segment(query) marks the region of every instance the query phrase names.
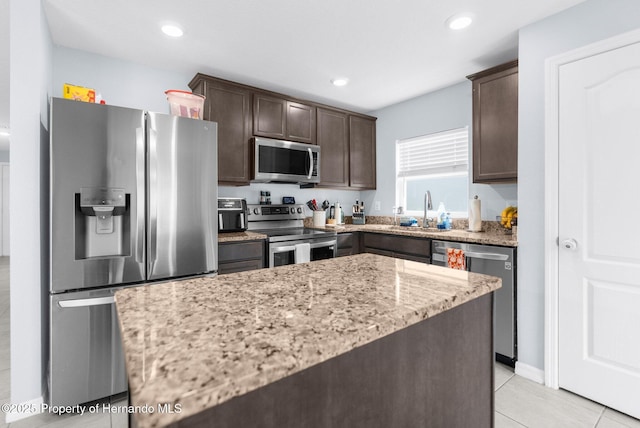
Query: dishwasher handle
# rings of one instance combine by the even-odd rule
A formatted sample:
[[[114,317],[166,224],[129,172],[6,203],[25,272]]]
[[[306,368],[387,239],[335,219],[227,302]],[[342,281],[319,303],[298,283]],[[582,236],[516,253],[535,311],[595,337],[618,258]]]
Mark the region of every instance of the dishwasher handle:
[[[509,256],[505,254],[494,253],[474,252],[465,251],[464,254],[466,258],[472,258],[488,260],[507,261],[509,258]]]

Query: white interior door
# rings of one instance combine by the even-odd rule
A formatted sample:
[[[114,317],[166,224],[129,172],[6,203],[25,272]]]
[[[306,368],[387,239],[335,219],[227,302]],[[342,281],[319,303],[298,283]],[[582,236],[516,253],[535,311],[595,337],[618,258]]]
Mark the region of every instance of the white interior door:
[[[559,69],[559,262],[559,386],[636,417],[640,417],[640,235],[637,224],[640,220],[640,57],[640,42],[563,65]]]

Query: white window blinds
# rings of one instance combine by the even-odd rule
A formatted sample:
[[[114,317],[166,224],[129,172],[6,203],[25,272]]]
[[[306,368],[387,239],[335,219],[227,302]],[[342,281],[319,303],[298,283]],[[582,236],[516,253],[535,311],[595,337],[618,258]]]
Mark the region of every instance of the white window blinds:
[[[406,177],[453,173],[468,171],[468,128],[464,127],[400,141],[397,142],[397,177]]]

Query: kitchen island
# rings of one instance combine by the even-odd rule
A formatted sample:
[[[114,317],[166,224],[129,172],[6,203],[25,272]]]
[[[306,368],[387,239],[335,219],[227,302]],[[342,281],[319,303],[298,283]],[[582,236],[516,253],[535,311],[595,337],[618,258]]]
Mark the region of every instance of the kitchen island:
[[[370,254],[360,255],[207,278],[191,279],[126,289],[115,294],[129,381],[131,407],[145,410],[132,414],[132,424],[139,427],[179,426],[326,427],[457,426],[492,427],[493,420],[492,292],[501,286],[498,278]]]

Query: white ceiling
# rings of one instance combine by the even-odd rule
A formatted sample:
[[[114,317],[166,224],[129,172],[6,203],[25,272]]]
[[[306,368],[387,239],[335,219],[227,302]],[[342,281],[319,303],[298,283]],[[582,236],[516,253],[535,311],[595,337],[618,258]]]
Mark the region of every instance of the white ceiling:
[[[397,2],[386,0],[187,0],[43,0],[45,12],[55,44],[189,74],[200,72],[296,96],[364,112],[372,111],[464,80],[466,75],[517,58],[518,29],[583,1],[578,0],[404,0]],[[445,20],[453,14],[468,11],[475,15],[475,22],[466,30],[455,32],[445,27]],[[186,31],[182,39],[170,39],[159,31],[160,23],[177,22]],[[330,78],[347,77],[350,84],[340,88],[330,85]],[[8,121],[8,108],[0,105],[0,126]],[[0,0],[0,16],[7,20],[7,0]],[[4,91],[8,76],[1,76],[0,91]],[[8,22],[0,22],[1,31],[7,32]],[[0,54],[8,58],[8,48],[1,47]],[[8,40],[8,34],[2,33],[0,41]]]

